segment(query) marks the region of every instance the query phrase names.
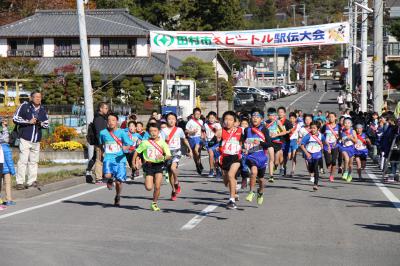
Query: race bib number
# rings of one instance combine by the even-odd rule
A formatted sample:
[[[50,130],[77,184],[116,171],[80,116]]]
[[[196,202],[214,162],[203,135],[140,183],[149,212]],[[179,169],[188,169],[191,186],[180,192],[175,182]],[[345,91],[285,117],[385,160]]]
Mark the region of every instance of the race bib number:
[[[332,144],[336,143],[337,139],[336,139],[335,135],[330,132],[327,132],[326,139],[328,143]]]
[[[260,141],[252,138],[250,138],[246,140],[245,145],[246,150],[251,150],[251,149],[260,145]]]
[[[155,148],[151,146],[152,147],[148,147],[147,151],[147,155],[150,160],[161,160],[163,159],[163,155]]]
[[[120,145],[116,144],[117,143],[114,143],[110,144],[105,144],[105,153],[107,154],[111,154],[118,153],[122,150]]]
[[[321,149],[321,145],[320,145],[316,142],[311,142],[306,146],[306,150],[311,153],[313,153],[320,152],[322,148]]]
[[[363,150],[367,149],[366,145],[363,144],[362,141],[359,140],[355,146],[356,149],[359,150]]]
[[[347,147],[354,145],[353,144],[353,142],[349,139],[345,139],[344,142],[344,146]]]
[[[168,144],[171,150],[180,149],[180,138],[176,137],[173,137],[169,142]]]
[[[230,155],[235,155],[239,153],[241,149],[241,147],[240,142],[236,139],[230,139],[227,143],[225,147],[224,153]]]

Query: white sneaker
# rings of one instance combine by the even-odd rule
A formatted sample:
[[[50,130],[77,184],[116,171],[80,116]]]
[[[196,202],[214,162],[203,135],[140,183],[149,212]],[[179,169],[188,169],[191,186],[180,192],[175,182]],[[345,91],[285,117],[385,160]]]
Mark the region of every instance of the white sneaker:
[[[314,177],[312,175],[310,178],[310,182],[314,183]]]

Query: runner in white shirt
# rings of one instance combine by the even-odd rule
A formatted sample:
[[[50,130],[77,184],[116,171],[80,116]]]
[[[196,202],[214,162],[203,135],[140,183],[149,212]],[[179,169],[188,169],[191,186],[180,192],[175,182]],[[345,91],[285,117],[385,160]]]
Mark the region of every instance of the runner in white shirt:
[[[162,129],[161,134],[163,139],[165,140],[169,147],[172,155],[171,159],[166,162],[167,168],[169,175],[169,180],[172,188],[171,199],[173,201],[177,200],[177,196],[181,191],[181,187],[178,178],[178,166],[180,159],[182,155],[181,148],[181,140],[185,144],[189,151],[188,156],[192,158],[192,151],[190,147],[189,143],[185,136],[184,132],[181,128],[176,126],[177,122],[177,116],[173,113],[169,113],[166,117],[167,123],[167,127]]]
[[[201,110],[198,108],[194,108],[192,117],[188,122],[186,125],[186,132],[188,133],[190,146],[193,152],[193,158],[196,166],[196,170],[200,176],[203,170],[203,167],[201,163],[201,147],[203,144],[203,140],[205,136],[204,122],[201,119]]]
[[[217,148],[218,148],[219,142],[221,135],[222,129],[221,125],[217,122],[217,115],[215,112],[211,111],[207,116],[207,122],[205,123],[206,143],[206,148],[208,152],[209,156],[209,160],[210,170],[208,177],[213,177],[216,175],[217,171],[215,161],[215,157],[214,155]]]
[[[292,125],[292,127],[289,132],[290,144],[289,143],[288,158],[291,162],[292,160],[292,168],[290,173],[290,177],[293,177],[295,169],[296,163],[296,157],[297,151],[299,147],[299,136],[300,128],[301,130],[303,124],[302,122],[298,122],[296,113],[292,112],[289,115],[289,120]]]

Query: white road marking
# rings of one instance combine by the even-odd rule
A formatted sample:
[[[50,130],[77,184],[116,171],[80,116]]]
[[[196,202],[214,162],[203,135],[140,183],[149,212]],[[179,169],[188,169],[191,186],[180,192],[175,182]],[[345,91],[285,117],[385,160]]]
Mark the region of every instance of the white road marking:
[[[209,205],[204,209],[197,215],[194,217],[187,223],[185,225],[181,227],[181,230],[191,230],[197,226],[201,221],[207,217],[209,213],[215,210],[220,205]]]
[[[319,99],[313,111],[314,112],[316,112],[319,106],[322,99],[325,95],[327,92],[324,92]]]
[[[308,92],[304,94],[295,99],[294,101],[289,104],[289,106],[291,106],[295,103],[300,99],[305,96],[309,94],[311,92]]]
[[[376,175],[372,173],[369,173],[369,171],[367,171],[367,175],[372,179],[375,185],[379,188],[389,201],[393,204],[396,209],[400,212],[400,200],[380,181],[380,179],[376,177]]]
[[[82,196],[88,194],[95,192],[99,190],[104,189],[107,187],[105,186],[101,186],[86,191],[69,196],[56,200],[42,204],[26,208],[14,212],[3,214],[5,215],[0,215],[0,220],[16,215],[23,213],[29,212],[34,210],[50,206],[68,200]],[[143,178],[143,175],[139,175],[141,176],[135,177],[135,180]],[[200,159],[204,160],[202,159],[208,158],[208,156],[204,156]],[[184,163],[180,165],[183,166],[187,164],[188,163]],[[190,159],[189,163],[192,160]]]

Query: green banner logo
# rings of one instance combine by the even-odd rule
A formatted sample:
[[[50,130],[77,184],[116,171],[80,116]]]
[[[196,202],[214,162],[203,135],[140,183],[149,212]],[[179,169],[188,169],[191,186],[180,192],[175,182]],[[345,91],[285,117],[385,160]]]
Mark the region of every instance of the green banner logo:
[[[153,40],[155,45],[159,46],[163,46],[167,47],[171,46],[174,42],[174,37],[172,36],[165,35],[161,34],[157,34],[154,38]]]

